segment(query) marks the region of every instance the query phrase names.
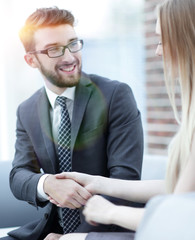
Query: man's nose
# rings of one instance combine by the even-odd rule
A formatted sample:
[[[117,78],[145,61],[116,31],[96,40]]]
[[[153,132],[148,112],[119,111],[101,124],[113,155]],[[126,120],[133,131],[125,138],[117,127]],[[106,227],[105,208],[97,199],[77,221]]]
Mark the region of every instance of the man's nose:
[[[72,61],[74,58],[73,53],[70,52],[68,48],[66,48],[64,52],[64,55],[61,57],[67,61]]]

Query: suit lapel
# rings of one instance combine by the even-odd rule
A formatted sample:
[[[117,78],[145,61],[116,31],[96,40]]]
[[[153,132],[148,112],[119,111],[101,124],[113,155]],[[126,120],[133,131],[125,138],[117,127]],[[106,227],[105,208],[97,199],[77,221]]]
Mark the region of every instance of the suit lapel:
[[[44,164],[52,173],[56,173],[57,169],[57,163],[56,159],[57,159],[55,148],[55,144],[54,143],[51,128],[52,130],[51,123],[49,110],[50,106],[46,94],[44,87],[42,90],[42,93],[38,102],[38,109],[39,119],[41,127],[41,129],[45,145],[46,150],[50,161],[45,162]]]
[[[42,92],[42,93],[38,102],[38,111],[39,119],[41,127],[41,131],[43,136],[44,141],[46,150],[50,160],[43,164],[53,173],[57,173],[56,172],[58,168],[57,154],[56,156],[55,144],[53,140],[51,123],[49,110],[50,106],[46,93],[44,88],[43,87]],[[71,127],[72,128],[71,145],[71,151],[73,151],[75,143],[85,111],[89,99],[93,90],[92,85],[92,83],[90,79],[87,75],[83,73],[79,84],[76,89],[74,104],[73,115]]]
[[[73,114],[72,123],[72,130],[71,147],[72,151],[73,151],[75,143],[78,133],[80,127],[84,114],[89,98],[92,92],[92,86],[91,88],[92,83],[88,76],[87,75],[83,73],[82,78],[81,76],[80,82],[76,89],[74,104]]]

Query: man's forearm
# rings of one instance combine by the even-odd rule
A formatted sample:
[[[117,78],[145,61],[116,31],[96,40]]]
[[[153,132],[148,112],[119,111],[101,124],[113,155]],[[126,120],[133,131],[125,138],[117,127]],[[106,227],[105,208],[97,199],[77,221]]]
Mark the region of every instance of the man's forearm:
[[[48,195],[45,193],[44,188],[44,183],[45,179],[50,175],[48,174],[44,174],[44,176],[43,174],[39,180],[37,187],[37,194],[39,201],[43,201],[43,202],[48,200]]]

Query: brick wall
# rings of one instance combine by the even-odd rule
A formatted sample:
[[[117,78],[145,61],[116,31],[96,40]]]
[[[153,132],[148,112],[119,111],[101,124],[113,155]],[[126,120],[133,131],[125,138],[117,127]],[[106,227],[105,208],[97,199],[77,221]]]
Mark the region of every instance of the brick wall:
[[[167,146],[175,133],[178,127],[174,118],[173,112],[169,101],[164,82],[162,57],[155,56],[155,52],[159,38],[155,33],[155,27],[156,21],[155,8],[158,3],[162,1],[158,0],[145,0],[145,6],[144,10],[145,14],[145,19],[144,23],[145,31],[145,41],[146,63],[145,69],[146,79],[147,109],[146,113],[147,117],[146,132],[147,130],[146,138],[147,154],[166,155],[167,153]]]

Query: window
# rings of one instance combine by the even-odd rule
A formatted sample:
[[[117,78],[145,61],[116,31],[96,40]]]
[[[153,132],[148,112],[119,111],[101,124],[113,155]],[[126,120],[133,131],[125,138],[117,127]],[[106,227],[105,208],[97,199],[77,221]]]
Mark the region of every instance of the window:
[[[19,40],[18,33],[28,15],[40,7],[47,7],[56,6],[70,10],[75,16],[78,21],[76,28],[79,38],[84,39],[83,60],[83,70],[88,73],[93,73],[124,82],[128,83],[132,88],[140,110],[142,114],[143,124],[145,119],[144,72],[144,52],[142,26],[142,0],[99,0],[95,1],[87,0],[74,0],[70,1],[52,0],[48,1],[42,0],[27,1],[23,0],[2,0],[1,4],[0,23],[2,32],[0,42],[1,46],[0,73],[1,78],[0,97],[0,160],[12,160],[14,155],[16,116],[16,110],[18,105],[32,94],[44,84],[41,75],[35,69],[31,69],[24,61],[23,57],[24,53],[23,47]]]

